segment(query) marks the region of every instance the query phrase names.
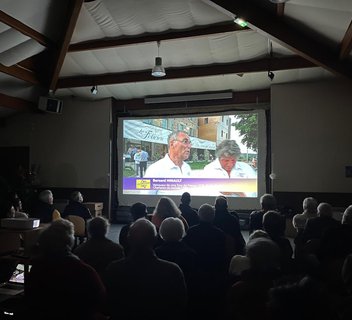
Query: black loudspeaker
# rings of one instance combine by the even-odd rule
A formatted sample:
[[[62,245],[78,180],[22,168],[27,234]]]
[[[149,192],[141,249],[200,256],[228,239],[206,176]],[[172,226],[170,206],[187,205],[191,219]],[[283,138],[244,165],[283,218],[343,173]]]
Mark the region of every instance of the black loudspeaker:
[[[62,113],[63,103],[63,101],[55,98],[42,96],[39,99],[38,108],[46,112],[60,114]]]

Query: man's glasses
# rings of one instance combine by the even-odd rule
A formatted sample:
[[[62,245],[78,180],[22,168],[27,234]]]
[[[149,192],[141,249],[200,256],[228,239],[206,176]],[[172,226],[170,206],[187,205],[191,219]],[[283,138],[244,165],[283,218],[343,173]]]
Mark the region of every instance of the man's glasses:
[[[174,140],[182,143],[182,144],[187,145],[191,145],[191,141],[190,140],[185,138],[186,139],[180,140],[176,139]]]

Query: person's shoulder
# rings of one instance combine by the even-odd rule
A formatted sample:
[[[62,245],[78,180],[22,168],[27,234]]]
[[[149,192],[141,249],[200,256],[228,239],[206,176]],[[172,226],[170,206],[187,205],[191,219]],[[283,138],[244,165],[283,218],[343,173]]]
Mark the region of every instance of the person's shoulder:
[[[207,164],[204,168],[204,170],[213,169],[216,165],[217,161],[215,160],[213,160],[213,161]]]
[[[250,215],[251,216],[253,217],[258,216],[263,214],[263,211],[261,210],[255,210],[251,212]]]

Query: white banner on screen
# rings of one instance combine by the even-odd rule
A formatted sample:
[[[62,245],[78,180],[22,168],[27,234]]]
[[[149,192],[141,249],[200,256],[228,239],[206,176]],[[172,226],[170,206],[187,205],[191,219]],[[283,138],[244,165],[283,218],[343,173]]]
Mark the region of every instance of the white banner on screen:
[[[167,145],[167,139],[172,130],[165,129],[147,124],[141,121],[137,120],[125,120],[123,128],[123,137],[128,139],[132,139],[151,142],[163,144]],[[216,143],[212,141],[205,140],[193,137],[190,137],[192,145],[192,148],[212,150],[216,150]]]

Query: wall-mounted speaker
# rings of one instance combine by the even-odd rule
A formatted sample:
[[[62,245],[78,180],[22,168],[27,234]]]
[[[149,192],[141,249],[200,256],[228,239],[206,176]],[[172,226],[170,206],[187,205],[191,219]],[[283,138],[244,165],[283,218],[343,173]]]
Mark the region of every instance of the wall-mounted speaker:
[[[38,108],[46,112],[60,114],[62,113],[63,103],[63,101],[55,98],[42,96],[39,99]]]

